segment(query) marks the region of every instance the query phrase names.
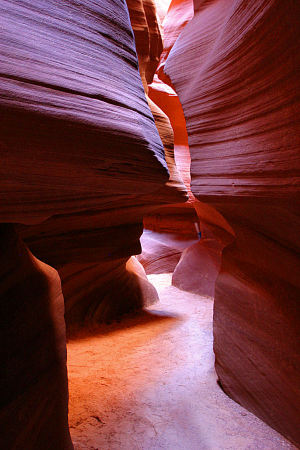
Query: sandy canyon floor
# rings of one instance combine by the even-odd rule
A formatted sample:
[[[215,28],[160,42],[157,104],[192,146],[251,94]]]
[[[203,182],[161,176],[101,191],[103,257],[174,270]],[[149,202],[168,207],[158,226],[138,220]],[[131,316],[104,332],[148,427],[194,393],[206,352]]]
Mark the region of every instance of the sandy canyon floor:
[[[220,450],[295,449],[288,441],[253,415],[226,396],[217,384],[214,364],[212,328],[213,300],[181,291],[171,285],[171,274],[149,275],[150,281],[157,287],[161,301],[137,316],[127,318],[121,322],[101,327],[96,334],[83,336],[68,343],[68,363],[70,396],[69,417],[72,437],[75,449],[104,450]]]

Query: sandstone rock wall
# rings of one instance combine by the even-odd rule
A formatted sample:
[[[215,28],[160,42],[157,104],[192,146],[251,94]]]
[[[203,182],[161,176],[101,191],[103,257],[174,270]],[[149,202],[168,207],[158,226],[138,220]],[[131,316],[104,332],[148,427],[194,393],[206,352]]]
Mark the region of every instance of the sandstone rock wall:
[[[170,201],[183,201],[185,197],[183,183],[169,182],[169,173],[163,146],[147,101],[139,72],[135,44],[126,4],[111,0],[79,2],[46,0],[24,1],[4,0],[1,4],[1,108],[0,223],[15,223],[16,240],[23,251],[13,258],[15,245],[2,233],[6,254],[12,255],[12,262],[16,267],[6,274],[5,257],[1,263],[9,281],[1,280],[1,305],[4,309],[5,322],[6,362],[12,358],[12,364],[8,364],[2,387],[10,393],[1,406],[1,416],[4,421],[3,448],[30,449],[52,448],[63,449],[72,447],[67,430],[67,378],[65,364],[64,314],[59,280],[56,271],[43,263],[52,264],[60,273],[66,305],[66,315],[69,325],[86,325],[103,320],[109,320],[156,299],[156,292],[148,283],[139,264],[129,257],[140,252],[139,237],[142,231],[142,216],[153,208]],[[156,61],[161,36],[151,32],[151,39],[154,43],[154,50],[148,48],[146,58]],[[29,257],[27,248],[18,235],[25,241],[34,255]],[[57,368],[53,362],[53,355],[59,354]],[[37,289],[40,277],[44,289]],[[33,345],[32,353],[28,359],[29,345]],[[27,310],[31,305],[36,314]],[[8,303],[11,309],[5,314]]]
[[[73,449],[68,429],[68,397],[66,359],[66,344],[64,314],[64,303],[59,276],[55,270],[35,258],[17,235],[12,224],[1,224],[0,255],[0,307],[1,327],[0,331],[1,343],[1,373],[0,396],[1,400],[0,415],[1,430],[0,447],[4,449]]]
[[[127,12],[124,5],[107,0],[102,6],[92,2],[79,2],[76,6],[70,2],[63,2],[59,7],[55,1],[40,1],[34,3],[6,1],[2,3],[4,32],[1,63],[2,79],[2,108],[5,112],[1,125],[3,163],[1,167],[2,195],[1,220],[30,223],[57,214],[102,207],[111,201],[113,209],[121,204],[124,196],[136,197],[138,182],[140,194],[152,192],[157,189],[168,179],[164,161],[163,149],[147,104],[137,68],[135,48]]]
[[[174,131],[179,132],[179,128],[174,128],[172,121],[168,112],[169,98],[152,95],[159,80],[155,74],[158,67],[163,49],[163,32],[157,10],[156,5],[154,0],[127,0],[132,25],[134,34],[139,62],[139,69],[143,83],[148,103],[154,118],[157,129],[164,147],[165,157],[170,176],[167,187],[170,191],[168,194],[168,206],[164,206],[153,211],[144,217],[144,226],[153,230],[162,231],[181,231],[191,228],[190,233],[195,234],[194,229],[190,224],[191,220],[187,216],[186,205],[183,205],[182,198],[177,195],[177,199],[174,193],[185,192],[187,188],[176,153],[174,147],[175,140]],[[162,88],[162,92],[167,93],[166,88],[170,87],[161,82]],[[176,103],[176,112],[180,110]],[[174,110],[173,117],[177,115]],[[190,215],[195,216],[194,211]]]
[[[300,442],[297,420],[299,416],[299,343],[299,261],[297,254],[299,247],[299,78],[300,9],[297,1],[256,0],[252,2],[241,0],[195,1],[195,16],[182,32],[169,54],[164,70],[174,86],[184,110],[191,154],[192,191],[198,199],[216,208],[230,224],[236,236],[235,241],[224,250],[221,271],[216,282],[214,321],[214,344],[217,372],[224,390],[233,398],[296,443]]]
[[[167,267],[166,260],[170,262],[169,266],[173,271],[172,283],[181,289],[203,295],[213,296],[215,280],[220,266],[220,256],[222,248],[232,239],[233,231],[224,218],[212,207],[196,199],[191,190],[190,155],[185,119],[180,101],[172,86],[170,79],[163,71],[168,56],[181,32],[194,15],[193,2],[189,0],[180,1],[175,0],[171,3],[167,14],[162,25],[163,30],[163,50],[158,68],[152,82],[148,87],[149,96],[164,112],[168,117],[174,133],[174,159],[178,170],[188,192],[188,201],[184,204],[175,204],[162,207],[148,215],[144,217],[144,224],[146,228],[159,232],[176,233],[180,242],[184,238],[186,243],[185,247],[192,244],[192,248],[186,248],[183,252],[184,246],[179,250],[173,241],[167,252],[162,246],[158,249],[154,238],[150,235],[146,243],[147,234],[143,240],[145,251],[140,259],[148,271],[153,270],[157,271]],[[201,239],[198,240],[195,223],[201,231]],[[179,265],[175,268],[174,262],[180,257]]]

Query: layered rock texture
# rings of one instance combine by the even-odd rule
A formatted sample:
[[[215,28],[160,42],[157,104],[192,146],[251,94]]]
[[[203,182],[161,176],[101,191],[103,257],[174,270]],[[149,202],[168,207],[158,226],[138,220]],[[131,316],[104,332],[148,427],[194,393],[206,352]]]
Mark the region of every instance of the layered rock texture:
[[[162,204],[185,201],[185,187],[176,174],[175,166],[165,152],[146,98],[139,72],[135,44],[126,4],[110,0],[100,1],[9,1],[1,2],[3,37],[1,43],[1,164],[0,168],[1,194],[0,222],[4,224],[2,234],[4,249],[1,265],[3,272],[1,306],[5,322],[4,335],[5,362],[9,361],[2,386],[6,395],[0,411],[7,431],[1,437],[1,448],[30,449],[52,448],[63,449],[72,447],[67,430],[67,378],[65,364],[65,339],[63,301],[59,277],[49,264],[57,269],[62,281],[68,330],[106,320],[110,320],[157,299],[156,291],[148,282],[142,267],[131,255],[139,254],[143,215]],[[144,60],[145,72],[155,71],[160,51],[158,47],[152,52],[147,43]],[[9,239],[5,233],[11,223],[16,224]],[[154,34],[150,23],[151,38],[161,41],[160,33]],[[169,176],[168,164],[173,175]]]
[[[181,104],[169,78],[163,71],[167,58],[181,32],[194,15],[192,0],[171,2],[168,12],[163,22],[163,49],[158,67],[151,83],[148,87],[148,94],[151,99],[163,112],[169,120],[174,136],[174,159],[178,170],[188,192],[188,201],[184,204],[174,204],[161,207],[144,217],[144,226],[152,231],[163,233],[160,239],[157,234],[143,234],[143,253],[140,259],[148,273],[162,273],[163,268],[169,268],[172,273],[175,269],[172,282],[175,286],[188,291],[202,295],[213,296],[215,280],[220,266],[221,250],[232,238],[233,231],[224,218],[212,207],[196,199],[191,190],[190,161],[190,156],[186,123]],[[201,240],[198,241],[197,227],[201,232]],[[180,262],[177,268],[176,265],[180,258]],[[188,248],[192,243],[192,248]]]
[[[169,202],[169,205],[157,209],[144,217],[144,226],[148,229],[159,232],[177,233],[196,237],[194,223],[198,219],[192,204],[193,196],[189,188],[190,180],[189,170],[190,164],[185,121],[180,103],[177,96],[172,87],[160,79],[162,62],[166,54],[166,41],[170,45],[169,30],[164,28],[172,7],[163,23],[163,28],[159,20],[165,17],[165,3],[156,2],[159,7],[155,8],[154,1],[140,1],[143,5],[147,19],[144,21],[151,25],[153,30],[149,40],[150,55],[156,55],[156,63],[152,62],[151,67],[157,70],[150,73],[144,70],[144,60],[139,53],[140,70],[150,108],[152,112],[161,138],[164,145],[166,159],[170,173],[170,183],[177,184],[184,183],[188,193],[188,200],[185,204],[176,202]],[[143,47],[138,43],[141,39],[140,28],[136,25],[137,15],[136,10],[131,13],[136,42],[141,54],[145,53],[145,42]],[[163,36],[163,42],[161,37],[153,39],[158,34]],[[128,6],[133,5],[132,1],[128,1]]]
[[[144,224],[153,231],[145,235],[145,252],[140,259],[148,273],[173,272],[174,285],[201,295],[213,296],[216,276],[214,320],[214,346],[218,377],[225,392],[298,445],[299,394],[299,358],[297,334],[299,327],[299,230],[299,78],[300,4],[295,0],[194,0],[173,0],[164,21],[164,39],[154,0],[101,1],[3,0],[0,7],[3,36],[0,44],[1,92],[0,187],[1,355],[5,370],[1,383],[1,449],[72,449],[68,430],[65,314],[69,334],[80,328],[92,328],[102,321],[108,322],[157,299],[157,294],[134,255],[141,252],[140,238]],[[171,233],[187,237],[185,244],[172,241]],[[194,222],[200,227],[203,236],[198,243]],[[160,241],[154,231],[170,233]],[[162,20],[166,11],[166,2],[158,11]],[[164,253],[164,261],[155,257]]]
[[[241,0],[195,1],[195,16],[184,29],[175,43],[163,68],[174,86],[184,110],[191,156],[192,191],[198,199],[216,208],[232,226],[236,239],[223,252],[222,267],[216,283],[214,319],[214,347],[216,358],[216,369],[223,388],[228,394],[297,444],[300,440],[298,423],[300,398],[299,385],[299,260],[297,256],[299,245],[299,85],[300,4],[296,1],[256,0],[252,2]]]
[[[145,213],[159,204],[184,201],[184,186],[176,176],[169,178],[163,147],[146,100],[139,74],[133,36],[125,6],[108,1],[101,6],[90,2],[80,2],[75,6],[67,1],[58,7],[55,3],[37,2],[34,7],[16,2],[6,2],[4,16],[6,38],[3,44],[3,107],[6,114],[2,122],[3,162],[0,175],[3,179],[1,221],[35,225],[29,228],[19,226],[19,231],[37,257],[59,269],[65,286],[65,273],[80,290],[79,271],[87,273],[87,266],[109,261],[114,273],[126,276],[125,264],[129,256],[140,252],[139,237],[142,231],[142,218]],[[161,41],[159,30],[150,20],[138,49],[142,54],[145,72],[158,62],[161,50],[157,43]],[[134,298],[134,287],[127,292]],[[154,39],[154,49],[147,44]],[[68,270],[61,268],[68,263]],[[115,300],[112,293],[110,304]]]

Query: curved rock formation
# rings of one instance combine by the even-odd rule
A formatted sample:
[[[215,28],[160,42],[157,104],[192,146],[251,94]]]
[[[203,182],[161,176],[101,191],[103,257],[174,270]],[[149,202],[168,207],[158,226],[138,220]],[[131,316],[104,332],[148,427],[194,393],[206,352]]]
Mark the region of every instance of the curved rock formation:
[[[165,156],[169,171],[170,176],[167,186],[170,190],[167,197],[168,205],[152,211],[144,217],[144,227],[158,231],[178,232],[182,233],[187,229],[189,234],[195,235],[194,226],[190,224],[197,219],[193,209],[191,211],[190,217],[188,217],[186,206],[182,204],[182,197],[178,196],[178,192],[185,191],[186,187],[183,182],[182,174],[178,170],[176,158],[176,154],[174,154],[174,135],[172,125],[169,115],[165,110],[165,104],[159,96],[154,99],[152,94],[154,85],[158,83],[153,82],[155,70],[157,69],[163,47],[162,41],[161,30],[154,0],[127,0],[132,26],[134,31],[139,63],[139,68],[149,106],[153,115],[160,137],[164,146]],[[163,90],[170,87],[163,84]],[[176,187],[175,192],[172,188]],[[157,192],[156,195],[161,194]]]
[[[193,16],[191,0],[173,0],[165,21],[165,50],[154,0],[127,0],[129,12],[124,1],[3,0],[1,4],[1,92],[0,239],[2,350],[5,373],[1,380],[2,400],[0,414],[3,430],[0,447],[19,449],[71,449],[67,418],[67,386],[63,292],[68,325],[75,328],[113,319],[156,299],[156,293],[134,255],[139,253],[143,216],[147,214],[153,228],[194,233],[193,222],[200,217],[203,240],[184,252],[172,281],[189,290],[210,289],[218,270],[218,256],[224,243],[231,242],[224,251],[221,271],[217,279],[214,321],[216,365],[221,384],[227,393],[296,443],[300,442],[297,419],[299,411],[297,332],[299,325],[299,261],[296,257],[299,241],[298,123],[299,115],[299,3],[295,0],[195,0]],[[180,255],[172,242],[165,250],[165,270],[172,270]],[[191,150],[193,193],[185,206],[181,204],[187,197],[182,177],[189,192],[189,163],[188,142]],[[208,271],[195,280],[185,276],[199,267],[199,260]],[[154,260],[156,248],[154,244],[150,249],[151,271],[159,272]],[[156,71],[163,81],[174,86],[180,102],[172,89],[154,77]],[[183,118],[187,119],[188,143]],[[175,130],[174,149],[172,124]]]
[[[141,239],[142,248],[143,250],[140,256],[138,254],[138,259],[143,266],[147,274],[160,274],[173,273],[181,257],[182,252],[188,247],[196,243],[195,237],[191,238],[188,234],[170,233],[169,229],[165,234],[161,230],[161,220],[159,224],[160,230],[159,232],[145,229]]]
[[[172,155],[174,159],[174,163],[179,174],[184,183],[188,193],[188,201],[184,204],[180,204],[176,203],[160,208],[144,218],[144,224],[146,228],[156,231],[165,231],[181,233],[196,237],[194,222],[198,221],[197,215],[194,208],[195,199],[190,189],[190,158],[185,121],[181,106],[178,97],[172,88],[160,80],[156,74],[152,82],[149,86],[149,96],[159,107],[163,113],[168,119],[169,127],[171,129],[172,143]]]
[[[192,18],[194,14],[194,9],[193,0],[172,0],[170,5],[166,16],[163,23],[164,33],[164,48],[162,53],[160,62],[158,70],[159,78],[169,84],[170,80],[164,72],[164,66],[170,52],[177,39],[180,35],[182,31],[187,24]]]
[[[92,264],[115,260],[139,253],[142,216],[152,208],[164,203],[182,201],[183,184],[173,178],[168,182],[164,151],[147,104],[138,71],[133,37],[125,7],[120,5],[116,10],[113,1],[101,6],[80,1],[77,6],[67,3],[58,7],[55,2],[46,5],[42,0],[35,9],[17,2],[8,2],[4,17],[5,33],[3,67],[3,97],[2,106],[5,110],[5,117],[1,124],[3,128],[2,141],[4,163],[1,167],[3,206],[0,220],[36,224],[28,230],[19,226],[20,232],[34,253],[44,261],[61,270],[62,265],[71,263]],[[153,50],[147,48],[143,54],[150,62],[145,69],[154,61],[158,62],[160,35],[149,18],[150,28],[147,32],[154,44]],[[152,12],[150,4],[146,9],[148,16]],[[73,39],[66,40],[67,33],[72,33]],[[110,17],[109,11],[114,11],[114,18]],[[37,224],[50,216],[43,224]],[[11,132],[18,127],[18,133]],[[70,56],[66,61],[66,51]],[[12,19],[17,17],[12,26]]]
[[[126,0],[130,16],[131,23],[135,38],[136,49],[139,62],[139,68],[145,91],[147,94],[147,86],[152,80],[160,59],[160,56],[163,49],[162,39],[159,21],[156,11],[155,0]]]
[[[64,303],[59,276],[55,270],[35,258],[19,238],[11,224],[0,224],[0,264],[1,286],[0,292],[1,342],[1,360],[2,372],[0,389],[1,395],[0,420],[1,424],[0,447],[4,449],[73,449],[68,430],[68,412],[67,405],[68,399],[66,357],[66,344],[64,314]]]
[[[67,2],[59,7],[55,1],[41,1],[37,2],[35,9],[25,2],[4,1],[3,14],[4,34],[1,63],[2,81],[1,85],[2,95],[1,107],[5,112],[1,125],[3,163],[1,167],[2,190],[1,195],[1,220],[28,223],[37,222],[55,214],[105,207],[108,202],[115,208],[121,205],[125,196],[137,197],[136,184],[139,184],[139,194],[152,192],[160,187],[167,179],[162,146],[146,101],[138,71],[134,43],[126,9],[123,4],[116,6],[115,2],[108,0],[101,6],[91,2],[78,2],[77,6]],[[107,186],[111,189],[108,195]]]
[[[149,96],[164,112],[168,116],[174,132],[174,155],[177,168],[185,184],[189,197],[188,201],[184,204],[177,204],[165,206],[145,217],[144,222],[145,227],[155,231],[177,233],[180,245],[180,235],[185,235],[185,240],[189,237],[194,239],[192,248],[186,248],[181,255],[179,264],[176,268],[172,278],[172,284],[182,289],[202,295],[213,296],[216,277],[220,266],[220,253],[225,244],[231,240],[230,236],[234,233],[223,217],[212,207],[201,202],[194,197],[190,187],[191,180],[190,169],[190,156],[185,118],[179,99],[163,69],[166,59],[178,37],[186,24],[190,21],[193,15],[193,1],[172,1],[163,25],[164,47],[157,72],[148,88]],[[159,259],[158,252],[155,247],[150,250],[153,239],[147,243],[141,259],[148,270],[162,270],[158,267],[154,268],[152,260],[156,266],[166,267],[166,248]],[[196,242],[197,236],[195,225],[199,227],[202,236],[200,241]],[[171,253],[175,250],[178,257],[181,253],[171,245]]]
[[[161,30],[154,0],[127,0],[128,7],[135,39],[139,64],[139,69],[147,100],[151,111],[164,148],[166,162],[169,170],[170,176],[167,186],[171,188],[171,194],[172,196],[172,187],[177,187],[176,191],[173,190],[173,197],[168,195],[168,203],[176,203],[178,198],[182,204],[182,197],[177,195],[177,199],[174,195],[177,191],[185,192],[185,188],[177,169],[174,157],[174,137],[173,132],[168,115],[149,97],[149,85],[152,83],[154,75],[158,65],[163,47]]]
[[[173,273],[172,280],[172,284],[182,290],[194,293],[203,296],[214,297],[215,284],[221,265],[221,256],[223,248],[233,239],[232,235],[221,228],[218,228],[215,224],[207,223],[203,220],[201,222],[201,239],[183,251],[180,260]],[[199,217],[201,218],[205,209],[199,201]]]
[[[66,316],[71,324],[108,320],[156,298],[156,292],[148,283],[139,264],[130,257],[140,251],[139,237],[142,231],[142,216],[163,203],[184,201],[185,195],[182,183],[170,182],[163,146],[147,103],[139,72],[134,39],[126,5],[115,0],[63,2],[41,0],[21,2],[6,0],[1,4],[3,38],[1,42],[1,151],[2,161],[0,169],[1,191],[0,223],[17,223],[16,228],[35,256],[59,269],[66,302]],[[5,318],[8,332],[14,331],[21,341],[8,340],[8,357],[18,349],[18,354],[11,364],[26,372],[25,384],[10,365],[2,384],[10,393],[1,413],[7,428],[4,438],[4,448],[30,448],[71,448],[67,430],[67,401],[64,324],[60,284],[55,270],[33,258],[21,255],[29,253],[22,243],[22,253],[15,256],[15,272],[8,273],[9,283],[4,280],[3,306],[13,291],[28,293],[28,303],[39,309],[36,316],[24,309],[23,296],[17,296]],[[155,49],[150,51],[148,73],[153,59],[157,66],[160,35],[150,32]],[[24,345],[38,334],[36,349],[26,362],[27,351]],[[58,369],[53,368],[53,355],[59,355]],[[14,252],[14,246],[9,239],[7,252]],[[52,303],[58,305],[57,316],[52,312]],[[20,421],[15,413],[20,401]],[[12,393],[13,382],[19,388],[17,393]],[[28,266],[28,280],[22,278]],[[43,289],[37,289],[40,277]],[[40,367],[50,371],[46,376]],[[47,425],[52,437],[46,434]],[[52,388],[56,382],[57,394]],[[49,325],[55,332],[48,332]]]
[[[66,307],[65,318],[69,326],[69,330],[73,335],[83,327],[90,330],[97,329],[98,322],[109,322],[113,320],[119,319],[126,313],[140,309],[144,306],[148,306],[158,300],[158,295],[154,287],[148,281],[144,270],[140,263],[133,256],[129,260],[126,258],[96,264],[80,264],[72,263],[64,265],[59,272],[64,283],[64,294],[66,301]]]
[[[299,368],[299,354],[297,350],[299,323],[299,276],[295,275],[300,265],[296,253],[299,249],[299,122],[299,79],[300,4],[296,1],[256,0],[252,2],[241,0],[195,1],[195,15],[176,41],[165,65],[165,72],[170,77],[182,104],[187,124],[191,157],[192,190],[197,198],[214,206],[224,215],[236,234],[236,241],[223,251],[222,267],[216,286],[214,321],[214,344],[217,372],[224,390],[232,397],[297,444],[300,440],[298,424],[300,397],[298,378]]]

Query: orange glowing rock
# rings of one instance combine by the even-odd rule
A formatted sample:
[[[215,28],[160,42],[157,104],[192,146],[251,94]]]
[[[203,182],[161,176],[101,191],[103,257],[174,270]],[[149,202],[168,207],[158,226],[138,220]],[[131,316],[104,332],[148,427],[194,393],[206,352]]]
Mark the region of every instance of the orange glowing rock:
[[[299,40],[300,34],[299,22],[300,10],[298,1],[277,2],[272,0],[238,1],[216,0],[195,2],[195,16],[184,29],[172,48],[164,67],[180,99],[186,120],[191,156],[192,190],[196,198],[216,208],[226,219],[236,235],[236,240],[224,250],[221,271],[216,284],[214,320],[214,346],[216,357],[216,369],[225,392],[298,445],[300,440],[298,423],[300,398],[298,377],[299,355],[296,343],[299,339],[299,260],[296,255],[300,245],[299,238],[299,118],[300,106],[297,95],[300,87],[300,79],[296,70],[300,62]]]

